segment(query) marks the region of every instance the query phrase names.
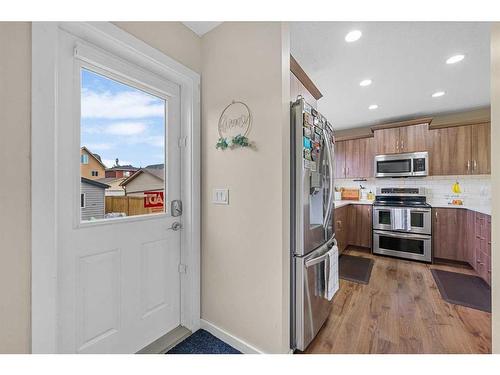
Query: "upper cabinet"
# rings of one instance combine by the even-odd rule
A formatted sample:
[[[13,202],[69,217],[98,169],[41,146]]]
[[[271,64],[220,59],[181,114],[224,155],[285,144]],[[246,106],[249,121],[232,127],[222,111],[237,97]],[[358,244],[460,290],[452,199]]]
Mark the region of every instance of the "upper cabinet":
[[[432,175],[455,175],[478,174],[490,174],[491,170],[490,151],[491,151],[490,134],[490,124],[487,123],[473,125],[459,126],[430,130],[430,164],[431,166],[430,171]]]
[[[376,154],[378,155],[382,154],[405,153],[407,152],[428,151],[428,125],[426,122],[421,124],[400,127],[382,128],[374,130],[374,135],[376,146]]]
[[[387,129],[382,129],[374,131],[374,136],[376,147],[376,155],[385,154],[399,153],[399,143],[400,133],[399,128],[389,128]]]
[[[374,160],[374,148],[375,144],[373,136],[367,138],[363,138],[340,141],[337,141],[335,145],[335,178],[368,178],[374,176],[373,166]]]
[[[429,125],[426,123],[422,124],[414,125],[400,128],[400,146],[401,152],[412,152],[427,151],[429,147],[428,148],[429,130]]]
[[[471,154],[472,158],[471,163],[472,174],[491,174],[491,128],[490,123],[484,123],[482,124],[473,125],[471,128],[472,135],[471,136]]]

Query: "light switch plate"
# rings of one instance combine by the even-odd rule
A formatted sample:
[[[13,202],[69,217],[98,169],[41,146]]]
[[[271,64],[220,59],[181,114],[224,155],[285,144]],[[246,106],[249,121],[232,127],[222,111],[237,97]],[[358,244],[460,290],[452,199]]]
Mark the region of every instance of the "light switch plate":
[[[216,204],[228,205],[229,203],[229,199],[228,194],[229,196],[229,190],[227,189],[219,189],[217,188],[213,190],[213,203]]]

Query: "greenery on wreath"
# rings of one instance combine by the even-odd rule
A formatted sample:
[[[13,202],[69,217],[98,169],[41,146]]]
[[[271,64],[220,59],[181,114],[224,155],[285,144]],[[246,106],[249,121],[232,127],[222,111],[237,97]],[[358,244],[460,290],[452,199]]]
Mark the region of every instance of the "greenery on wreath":
[[[216,149],[219,149],[224,150],[228,148],[232,149],[238,147],[249,147],[252,145],[247,137],[240,134],[235,136],[230,140],[226,138],[222,137],[218,139],[218,141],[216,145]]]

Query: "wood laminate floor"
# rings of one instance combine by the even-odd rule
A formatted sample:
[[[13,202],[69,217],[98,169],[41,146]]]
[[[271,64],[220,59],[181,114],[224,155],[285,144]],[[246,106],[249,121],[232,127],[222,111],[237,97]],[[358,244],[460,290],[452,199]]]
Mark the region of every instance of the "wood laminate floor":
[[[450,304],[442,299],[430,271],[433,268],[473,274],[473,271],[461,266],[432,265],[373,255],[366,250],[351,247],[344,253],[376,259],[368,286],[340,279],[340,289],[335,296],[332,311],[321,331],[307,349],[306,353],[456,353],[491,353],[491,314],[461,306]]]

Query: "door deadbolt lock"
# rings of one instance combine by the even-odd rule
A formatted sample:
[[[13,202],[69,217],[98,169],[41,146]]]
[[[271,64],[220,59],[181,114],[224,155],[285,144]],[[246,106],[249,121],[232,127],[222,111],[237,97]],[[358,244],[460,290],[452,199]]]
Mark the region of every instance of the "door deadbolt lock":
[[[173,217],[177,217],[182,215],[183,211],[182,205],[182,201],[180,200],[173,200],[171,203],[171,214]]]

